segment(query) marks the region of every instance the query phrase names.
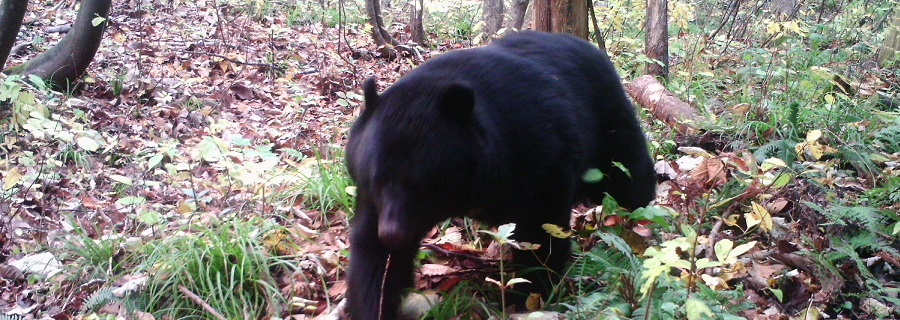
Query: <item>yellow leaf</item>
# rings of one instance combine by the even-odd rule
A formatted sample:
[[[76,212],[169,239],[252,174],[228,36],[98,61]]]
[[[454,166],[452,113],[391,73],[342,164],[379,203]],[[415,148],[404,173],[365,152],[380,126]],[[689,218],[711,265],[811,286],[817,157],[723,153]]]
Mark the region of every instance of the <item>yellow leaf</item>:
[[[745,219],[747,224],[747,228],[749,229],[761,223],[761,221],[760,217],[753,212],[752,211],[744,214]]]
[[[772,231],[774,227],[774,224],[770,214],[766,208],[762,206],[755,202],[752,202],[751,207],[753,213],[755,217],[759,219],[760,228],[768,232]]]
[[[176,209],[176,212],[180,214],[188,214],[196,212],[196,206],[186,201],[181,201]]]
[[[823,146],[817,143],[813,143],[808,146],[807,150],[814,160],[820,160],[824,155],[825,154]]]
[[[564,239],[568,238],[572,236],[572,232],[563,230],[562,227],[558,226],[554,224],[543,224],[542,227],[547,233],[556,238]]]
[[[773,35],[778,33],[781,32],[782,28],[781,24],[777,22],[772,21],[768,21],[767,28],[767,32],[769,35]]]
[[[808,132],[807,131],[806,140],[808,142],[814,142],[821,138],[822,136],[822,131],[817,129],[818,130],[812,130]]]
[[[767,171],[774,168],[778,167],[779,168],[786,168],[787,164],[782,160],[778,158],[771,158],[764,160],[760,167],[763,171]]]
[[[725,224],[729,226],[737,226],[738,224],[738,220],[740,216],[741,215],[736,214],[732,214],[727,217],[728,218],[723,219]]]
[[[12,188],[22,180],[22,175],[17,168],[12,168],[6,173],[3,184],[3,190],[9,190]]]
[[[716,277],[705,274],[701,274],[701,278],[707,286],[714,290],[724,290],[728,288],[726,281],[720,277]]]
[[[832,105],[835,104],[836,100],[835,96],[834,95],[829,93],[824,96],[824,98],[827,103]]]
[[[535,311],[540,310],[543,304],[541,297],[541,294],[535,293],[531,293],[527,299],[526,302],[526,306],[527,310],[531,311]]]

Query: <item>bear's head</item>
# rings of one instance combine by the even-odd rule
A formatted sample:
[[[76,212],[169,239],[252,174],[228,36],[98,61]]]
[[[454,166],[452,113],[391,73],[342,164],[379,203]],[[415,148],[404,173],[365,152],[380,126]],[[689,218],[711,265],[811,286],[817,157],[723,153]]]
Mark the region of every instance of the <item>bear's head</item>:
[[[463,83],[447,83],[440,81],[400,81],[379,96],[374,79],[369,79],[364,84],[365,108],[352,127],[347,147],[347,167],[357,187],[357,215],[368,215],[366,219],[377,219],[378,238],[388,249],[415,246],[435,224],[450,217],[465,214],[474,188],[483,146],[480,127],[475,115],[476,101],[475,91]]]

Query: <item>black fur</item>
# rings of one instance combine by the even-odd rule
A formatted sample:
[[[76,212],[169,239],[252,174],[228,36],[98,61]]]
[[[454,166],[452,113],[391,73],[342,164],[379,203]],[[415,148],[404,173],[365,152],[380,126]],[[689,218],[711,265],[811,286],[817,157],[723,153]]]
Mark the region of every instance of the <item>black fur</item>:
[[[352,319],[396,319],[402,292],[413,285],[414,259],[423,237],[435,224],[452,217],[469,216],[491,224],[516,223],[515,240],[541,244],[540,251],[513,254],[516,265],[548,267],[549,271],[526,274],[532,285],[517,285],[516,290],[546,294],[562,273],[570,252],[569,240],[551,238],[541,227],[545,222],[568,227],[572,205],[587,199],[598,204],[607,192],[626,208],[646,206],[654,197],[655,175],[647,145],[633,108],[623,90],[620,79],[606,54],[587,42],[567,35],[520,31],[485,47],[451,52],[439,56],[416,68],[379,96],[371,79],[364,84],[366,107],[353,126],[347,148],[347,166],[357,186],[357,206],[353,223],[347,297]],[[582,179],[584,172],[595,167],[610,176],[597,183],[587,184]],[[614,160],[625,165],[631,173],[631,178],[611,165]]]

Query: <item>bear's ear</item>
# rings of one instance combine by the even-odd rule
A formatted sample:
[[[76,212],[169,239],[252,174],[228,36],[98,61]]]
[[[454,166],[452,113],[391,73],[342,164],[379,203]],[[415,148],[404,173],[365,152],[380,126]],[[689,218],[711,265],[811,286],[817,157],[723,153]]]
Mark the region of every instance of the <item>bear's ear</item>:
[[[370,77],[364,81],[363,85],[365,104],[367,110],[372,108],[375,106],[378,99],[378,94],[377,90],[376,81],[374,77]]]
[[[456,83],[448,86],[447,88],[438,100],[439,107],[444,115],[459,121],[466,121],[472,118],[472,116],[475,104],[475,94],[474,90],[464,84]]]

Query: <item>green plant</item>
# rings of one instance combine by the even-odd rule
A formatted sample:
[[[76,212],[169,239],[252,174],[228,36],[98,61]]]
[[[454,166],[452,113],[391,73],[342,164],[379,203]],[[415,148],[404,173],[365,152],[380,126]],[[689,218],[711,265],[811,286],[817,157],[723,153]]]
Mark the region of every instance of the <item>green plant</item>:
[[[629,314],[634,315],[634,311],[640,307],[641,298],[638,291],[642,262],[633,252],[631,247],[624,239],[613,233],[599,231],[594,234],[602,241],[589,252],[576,254],[575,262],[569,271],[571,277],[580,280],[576,282],[576,297],[573,302],[560,303],[567,309],[567,315],[575,319],[587,319],[599,314],[606,316]]]
[[[322,154],[317,154],[317,157],[304,160],[300,165],[301,189],[304,205],[323,212],[330,212],[336,209],[342,210],[348,213],[352,213],[355,206],[355,189],[342,159],[342,150],[338,149],[328,157]]]
[[[426,11],[429,12],[429,18],[425,22],[425,26],[428,31],[449,37],[458,41],[470,41],[475,38],[478,25],[481,20],[480,11],[480,2],[468,0],[456,0],[452,1],[442,1],[426,3]]]
[[[109,279],[121,272],[124,264],[123,258],[124,250],[124,239],[116,237],[94,239],[88,236],[88,232],[81,227],[78,223],[73,223],[78,220],[73,217],[69,217],[75,235],[68,239],[64,248],[64,255],[75,261],[69,266],[74,266],[78,269],[80,274],[87,274],[95,278],[100,278]]]
[[[491,236],[496,241],[500,242],[501,256],[504,256],[506,251],[511,247],[521,250],[535,250],[534,245],[530,245],[516,241],[511,238],[515,229],[515,224],[510,223],[499,226],[497,232],[493,232],[485,230],[479,231]],[[501,319],[507,318],[506,313],[507,302],[506,302],[507,290],[511,289],[515,284],[531,282],[522,278],[507,278],[508,272],[504,265],[504,260],[500,258],[500,280],[489,278],[484,279],[489,283],[493,284],[499,288],[501,292]]]
[[[201,300],[228,319],[249,319],[278,315],[277,310],[267,309],[281,305],[286,301],[277,288],[273,272],[286,265],[291,265],[289,260],[271,255],[262,243],[262,235],[272,232],[280,227],[262,219],[250,219],[246,221],[227,221],[208,228],[193,226],[191,233],[180,233],[149,243],[131,259],[141,264],[137,269],[150,275],[146,292],[147,310],[159,317],[180,319],[189,318],[211,318],[207,311],[197,305]]]

